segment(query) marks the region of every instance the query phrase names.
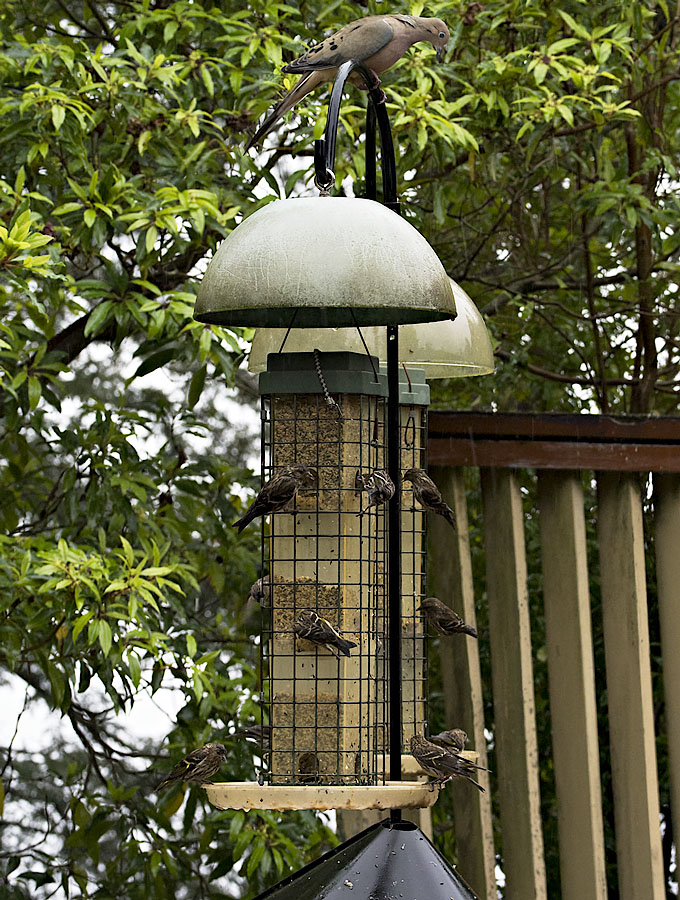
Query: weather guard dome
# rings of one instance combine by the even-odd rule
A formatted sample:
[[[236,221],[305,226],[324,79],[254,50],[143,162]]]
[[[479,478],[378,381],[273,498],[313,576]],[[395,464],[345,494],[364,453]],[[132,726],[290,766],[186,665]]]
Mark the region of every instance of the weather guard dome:
[[[455,318],[456,313],[453,295],[444,267],[425,238],[402,217],[377,202],[365,199],[334,197],[279,200],[266,205],[244,220],[221,244],[206,271],[198,293],[194,315],[198,321],[228,326],[317,328],[377,325],[397,325]]]
[[[405,325],[399,330],[399,358],[405,365],[423,370],[426,379],[453,378],[488,374],[494,371],[493,349],[484,321],[473,301],[457,283],[450,279],[457,315],[453,321]],[[278,352],[282,345],[286,353],[310,352],[314,349],[327,352],[350,351],[357,353],[365,352],[358,330],[354,328],[333,328],[316,331],[293,328],[287,336],[287,329],[263,329],[255,331],[248,363],[249,372],[258,373],[266,371],[268,354]],[[370,353],[378,357],[384,363],[386,356],[386,337],[384,327],[362,327],[362,334]]]

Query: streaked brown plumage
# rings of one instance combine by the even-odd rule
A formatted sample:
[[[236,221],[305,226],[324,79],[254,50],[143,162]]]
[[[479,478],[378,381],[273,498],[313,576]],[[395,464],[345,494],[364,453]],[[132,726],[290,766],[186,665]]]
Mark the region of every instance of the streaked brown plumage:
[[[376,76],[394,65],[413,44],[422,41],[429,41],[436,50],[437,59],[441,61],[449,39],[449,31],[442,19],[388,14],[380,16],[371,16],[351,22],[282,68],[283,73],[303,74],[295,85],[283,98],[266,118],[246,145],[247,151],[273,129],[278,120],[304,97],[325,82],[333,80],[340,65],[349,60],[355,60],[364,63]],[[353,72],[348,80],[363,88],[364,82],[360,75]]]
[[[248,599],[258,603],[261,606],[268,606],[270,602],[271,594],[269,575],[265,575],[256,580],[251,587],[249,592]]]
[[[458,614],[436,598],[430,597],[424,599],[418,609],[425,614],[427,620],[440,635],[448,636],[458,633],[463,633],[478,638],[476,628],[466,624]]]
[[[468,739],[467,733],[461,729],[450,729],[428,737],[432,743],[452,749],[455,752],[459,753],[464,749]]]
[[[456,528],[455,516],[453,511],[446,503],[436,485],[423,469],[412,468],[403,473],[403,480],[411,483],[416,500],[426,509],[443,516],[452,527]]]
[[[377,469],[366,475],[361,475],[357,473],[356,480],[357,487],[362,488],[368,492],[368,504],[356,515],[363,516],[370,508],[387,503],[395,493],[395,485],[387,472],[381,469]]]
[[[316,487],[317,481],[316,470],[305,465],[292,465],[281,468],[263,487],[242,518],[232,525],[240,532],[255,518],[279,511],[292,500],[300,489]]]
[[[223,744],[210,742],[191,752],[174,767],[172,771],[156,788],[157,792],[175,783],[188,782],[206,783],[219,769],[226,756],[226,750]]]
[[[299,614],[294,623],[293,631],[298,637],[324,647],[339,658],[341,652],[344,656],[350,656],[350,649],[356,647],[356,643],[344,639],[340,635],[327,620],[321,617],[315,612],[311,610],[305,610]]]
[[[414,735],[410,742],[410,751],[416,761],[425,772],[436,779],[436,783],[443,785],[451,779],[459,777],[467,779],[481,792],[486,791],[474,778],[475,771],[482,768],[475,765],[448,748],[439,746],[426,739],[421,735]]]

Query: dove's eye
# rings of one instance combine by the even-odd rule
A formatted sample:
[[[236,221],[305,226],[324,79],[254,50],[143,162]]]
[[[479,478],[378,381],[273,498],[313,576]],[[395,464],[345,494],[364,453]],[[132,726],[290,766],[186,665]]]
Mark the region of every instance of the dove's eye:
[[[444,32],[440,32],[439,34],[439,38],[445,38],[446,36]]]

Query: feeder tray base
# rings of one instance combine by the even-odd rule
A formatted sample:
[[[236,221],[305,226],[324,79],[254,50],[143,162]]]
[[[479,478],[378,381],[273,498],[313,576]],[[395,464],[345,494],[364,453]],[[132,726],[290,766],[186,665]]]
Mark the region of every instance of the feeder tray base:
[[[209,784],[204,785],[209,801],[219,809],[251,809],[288,810],[311,809],[323,810],[336,809],[356,810],[373,809],[379,810],[424,808],[432,806],[438,798],[440,788],[436,784],[432,790],[428,783],[387,781],[384,785],[366,786],[335,786],[331,785],[299,786],[261,786],[256,782],[233,782]]]

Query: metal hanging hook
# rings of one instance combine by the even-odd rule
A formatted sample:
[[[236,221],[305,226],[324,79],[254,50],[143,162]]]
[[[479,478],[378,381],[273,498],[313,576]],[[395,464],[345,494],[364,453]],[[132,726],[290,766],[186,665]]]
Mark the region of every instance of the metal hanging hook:
[[[396,166],[393,140],[383,92],[378,77],[361,62],[350,60],[339,66],[331,94],[324,137],[315,141],[314,154],[315,177],[314,181],[322,196],[328,196],[335,182],[334,165],[340,106],[345,85],[353,70],[357,70],[362,77],[370,100],[367,111],[366,140],[366,167],[367,199],[376,199],[375,184],[376,161],[375,156],[376,119],[380,133],[383,192],[383,203],[395,212],[401,212],[397,197]]]

